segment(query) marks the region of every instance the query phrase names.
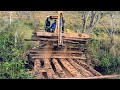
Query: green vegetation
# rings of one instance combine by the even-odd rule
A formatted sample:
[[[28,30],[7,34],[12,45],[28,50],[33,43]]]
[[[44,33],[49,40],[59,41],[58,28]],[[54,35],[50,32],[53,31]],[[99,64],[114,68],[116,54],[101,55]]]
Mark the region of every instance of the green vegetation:
[[[17,21],[13,22],[11,26],[7,25],[5,28],[5,25],[3,29],[3,27],[1,27],[2,29],[0,35],[0,57],[4,58],[2,59],[4,60],[0,62],[0,78],[3,79],[23,79],[32,78],[34,77],[30,75],[26,72],[28,71],[25,67],[25,66],[27,63],[26,64],[26,60],[23,53],[28,49],[28,48],[33,47],[32,44],[25,42],[24,43],[24,38],[28,38],[29,37],[30,39],[31,35],[31,31],[32,32],[30,27],[28,27],[30,26],[23,23],[25,22],[23,22]]]
[[[94,39],[90,41],[88,49],[89,53],[91,54],[92,60],[97,67],[101,67],[99,68],[101,73],[105,74],[120,73],[120,69],[119,71],[120,65],[120,56],[116,55],[111,51],[109,51],[109,45],[107,39],[106,41],[104,40],[100,40]],[[118,54],[117,51],[116,53]],[[102,42],[104,43],[101,43]]]

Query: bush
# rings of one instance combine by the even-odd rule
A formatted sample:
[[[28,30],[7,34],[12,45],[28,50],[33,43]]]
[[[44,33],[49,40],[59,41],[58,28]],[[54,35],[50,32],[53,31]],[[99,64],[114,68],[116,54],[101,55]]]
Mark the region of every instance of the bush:
[[[97,33],[93,34],[94,38],[93,36],[92,40],[90,40],[88,47],[89,54],[91,54],[92,62],[94,62],[94,66],[100,67],[99,68],[98,72],[99,71],[104,74],[110,74],[115,72],[119,73],[120,72],[119,67],[120,69],[120,63],[119,50],[118,52],[119,48],[119,44],[114,45],[114,48],[113,46],[111,50],[111,48],[109,48],[110,43],[110,39],[109,38],[105,39],[107,38],[100,36],[102,35],[98,35],[98,36],[99,37],[94,36],[95,34]],[[114,50],[116,54],[113,53],[113,50]],[[100,31],[99,34],[101,33]]]
[[[0,64],[0,78],[3,79],[26,79],[35,78],[26,72],[28,72],[28,71],[25,67],[26,62],[25,57],[22,57],[22,55],[24,51],[25,47],[27,47],[28,44],[24,44],[27,42],[24,42],[24,38],[28,36],[29,37],[30,32],[31,34],[30,27],[24,26],[25,25],[21,22],[16,22],[10,27],[11,26],[6,26],[2,32],[1,31],[0,42],[0,57],[4,58],[3,59],[2,63],[1,61]],[[18,34],[18,35],[16,38],[15,34],[17,30]],[[28,30],[25,30],[26,29]],[[16,40],[17,39],[17,42]],[[27,46],[24,46],[25,45]]]
[[[25,70],[25,65],[24,67],[25,62],[22,62],[25,60],[14,60],[14,57],[13,60],[12,60],[8,62],[0,63],[0,79],[30,79],[35,78],[27,73],[28,72],[26,68]]]

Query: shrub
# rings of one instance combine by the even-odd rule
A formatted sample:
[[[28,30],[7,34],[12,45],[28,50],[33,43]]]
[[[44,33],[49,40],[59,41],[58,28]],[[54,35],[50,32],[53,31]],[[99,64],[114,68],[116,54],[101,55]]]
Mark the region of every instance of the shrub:
[[[1,61],[0,64],[0,78],[3,79],[27,79],[34,78],[34,77],[28,74],[27,71],[28,71],[25,67],[26,62],[25,58],[21,57],[26,46],[23,45],[29,45],[24,43],[27,43],[25,42],[24,42],[24,38],[26,37],[28,36],[26,35],[30,35],[26,33],[31,33],[26,31],[30,31],[30,27],[24,26],[25,25],[21,22],[18,22],[14,24],[10,27],[11,26],[6,26],[2,32],[1,31],[0,42],[0,57],[4,58],[3,59],[2,63]],[[18,33],[18,35],[16,38],[15,33],[17,29]],[[26,30],[24,29],[29,28]],[[24,32],[23,33],[23,34],[20,33]],[[17,43],[16,41],[17,38]]]

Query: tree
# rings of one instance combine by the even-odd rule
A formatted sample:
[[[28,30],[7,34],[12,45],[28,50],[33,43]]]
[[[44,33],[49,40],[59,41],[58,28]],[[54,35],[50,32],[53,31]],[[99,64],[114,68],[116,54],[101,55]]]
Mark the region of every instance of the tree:
[[[82,11],[81,14],[82,12],[82,16],[83,20],[82,18],[83,22],[83,26],[82,24],[83,28],[82,32],[91,33],[92,30],[96,25],[103,17],[104,16],[104,12],[102,11]]]
[[[82,18],[83,22],[83,28],[82,32],[85,32],[86,26],[87,21],[89,16],[90,11],[83,11],[82,14],[83,20]]]
[[[19,21],[20,20],[24,17],[27,19],[28,19],[32,18],[32,14],[31,11],[16,11],[16,13],[18,17]]]
[[[118,18],[118,12],[113,11],[115,12],[111,11],[110,11],[105,14],[108,14],[110,17],[110,28],[107,28],[103,23],[99,21],[99,25],[100,23],[104,28],[106,31],[106,32],[110,39],[110,41],[108,49],[107,48],[108,52],[109,52],[112,47],[113,45],[114,47],[114,35],[116,32],[116,28],[118,24],[115,19]]]

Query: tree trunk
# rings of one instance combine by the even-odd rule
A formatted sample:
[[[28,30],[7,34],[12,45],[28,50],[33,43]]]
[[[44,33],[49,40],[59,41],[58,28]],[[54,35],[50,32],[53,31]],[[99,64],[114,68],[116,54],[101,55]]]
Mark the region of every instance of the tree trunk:
[[[88,33],[90,33],[92,28],[93,27],[95,18],[96,12],[92,11],[91,14],[91,18],[90,25],[88,27]]]
[[[114,37],[112,35],[110,38],[110,41],[108,49],[108,53],[110,53],[110,49],[113,47],[114,43]]]
[[[86,24],[89,16],[89,11],[86,15],[86,13],[83,13],[83,29],[82,33],[84,33],[86,28]]]

